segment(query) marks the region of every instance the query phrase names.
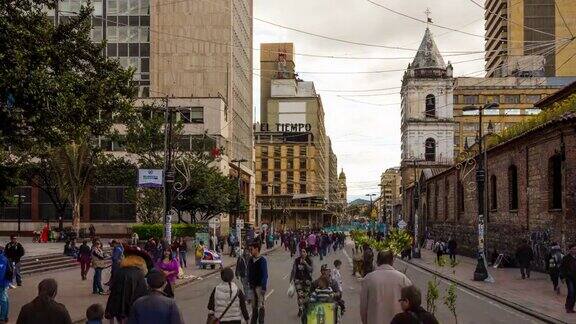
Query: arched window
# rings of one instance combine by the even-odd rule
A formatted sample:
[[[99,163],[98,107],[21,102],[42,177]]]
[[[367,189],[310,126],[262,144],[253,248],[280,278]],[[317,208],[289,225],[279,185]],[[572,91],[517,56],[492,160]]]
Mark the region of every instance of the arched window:
[[[490,176],[490,206],[491,210],[497,210],[498,206],[497,197],[497,179],[495,175]]]
[[[515,165],[511,165],[508,170],[508,182],[509,188],[508,186],[509,196],[509,209],[512,210],[517,210],[518,208],[518,179],[517,168]]]
[[[548,185],[549,201],[549,209],[562,209],[562,157],[560,154],[556,154],[549,159]]]
[[[425,101],[425,116],[428,118],[436,118],[436,111],[435,107],[436,105],[435,96],[431,94],[427,94]]]
[[[428,138],[425,142],[425,160],[428,161],[435,161],[436,145],[436,143],[434,139],[432,138]]]

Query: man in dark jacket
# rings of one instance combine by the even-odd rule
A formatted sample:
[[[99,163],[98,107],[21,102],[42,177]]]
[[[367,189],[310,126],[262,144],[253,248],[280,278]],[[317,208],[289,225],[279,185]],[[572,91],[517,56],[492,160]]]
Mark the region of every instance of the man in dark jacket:
[[[562,262],[560,268],[560,272],[563,278],[565,279],[567,287],[567,295],[566,299],[565,308],[567,313],[575,313],[574,307],[576,302],[576,243],[569,246],[568,254],[562,259]]]
[[[148,295],[141,297],[135,301],[130,313],[128,324],[183,324],[184,322],[180,311],[174,299],[168,297],[163,293],[163,289],[166,283],[166,278],[163,272],[153,271],[147,276],[147,282],[150,288],[150,292]]]
[[[14,272],[14,276],[16,280],[17,285],[20,286],[22,285],[22,279],[20,269],[20,262],[25,253],[23,246],[18,242],[16,235],[11,235],[10,238],[11,241],[5,246],[5,252],[4,250],[5,255],[11,263],[13,267]]]
[[[456,262],[457,244],[456,240],[454,238],[450,238],[448,242],[448,251],[450,259],[452,262]]]
[[[265,315],[265,298],[268,276],[267,262],[264,257],[260,255],[261,246],[260,242],[256,241],[251,243],[249,249],[252,257],[249,261],[248,266],[248,275],[250,286],[254,294],[254,299],[252,305],[252,313],[251,324],[263,324]]]
[[[45,324],[72,324],[71,318],[65,306],[55,301],[54,299],[57,293],[57,282],[53,279],[49,278],[41,281],[38,286],[38,296],[31,302],[21,308],[16,324],[36,324],[40,323]]]
[[[395,315],[390,324],[437,324],[439,323],[432,313],[428,312],[421,307],[421,294],[418,288],[414,286],[408,286],[401,289],[401,298],[399,301],[403,312]]]
[[[530,264],[533,259],[534,254],[532,248],[528,244],[526,239],[523,239],[521,243],[518,247],[516,251],[516,258],[519,264],[521,272],[522,279],[530,278]]]

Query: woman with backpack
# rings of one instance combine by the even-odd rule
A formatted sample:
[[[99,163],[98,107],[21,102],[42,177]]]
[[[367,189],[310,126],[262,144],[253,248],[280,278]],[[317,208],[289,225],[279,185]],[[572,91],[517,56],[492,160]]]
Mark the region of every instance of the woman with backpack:
[[[210,297],[208,305],[209,313],[207,323],[232,324],[241,324],[242,320],[249,321],[249,314],[246,306],[246,302],[244,294],[233,281],[234,277],[234,273],[231,268],[226,268],[221,271],[221,278],[223,282],[217,285],[213,290]]]
[[[562,260],[564,256],[562,253],[560,246],[556,243],[552,243],[551,249],[546,260],[546,269],[550,276],[551,280],[553,284],[554,290],[557,294],[560,294],[559,280],[560,276],[560,268]]]

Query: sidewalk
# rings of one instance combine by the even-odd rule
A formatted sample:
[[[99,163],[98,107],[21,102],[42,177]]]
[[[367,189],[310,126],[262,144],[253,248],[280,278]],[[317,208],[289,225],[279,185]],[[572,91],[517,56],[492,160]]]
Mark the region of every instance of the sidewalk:
[[[495,269],[490,266],[488,270],[496,282],[490,283],[473,281],[473,274],[477,263],[476,259],[461,256],[457,257],[458,265],[453,269],[448,265],[441,267],[435,264],[436,256],[432,251],[422,249],[422,259],[412,259],[411,263],[427,270],[435,272],[439,275],[477,292],[488,296],[519,310],[537,315],[550,322],[576,323],[576,314],[565,314],[564,306],[566,294],[566,286],[561,283],[561,294],[557,295],[553,290],[551,281],[547,274],[532,271],[530,279],[521,279],[520,269],[512,268]]]
[[[33,300],[37,295],[37,286],[40,281],[47,278],[53,278],[57,280],[59,286],[56,301],[65,305],[69,312],[73,322],[83,323],[86,309],[93,303],[99,303],[105,306],[108,296],[92,295],[92,280],[93,270],[90,270],[87,281],[82,281],[80,275],[80,268],[67,270],[40,274],[39,275],[27,276],[23,278],[23,286],[9,291],[10,313],[9,315],[10,323],[15,323],[20,310],[23,305]],[[176,287],[183,286],[199,279],[220,271],[220,268],[203,270],[195,268],[193,250],[188,255],[188,268],[184,268],[186,278],[177,280]],[[227,255],[223,255],[223,267],[236,265],[236,258],[232,258]],[[104,283],[108,281],[110,274],[109,267],[103,274],[102,282]],[[262,252],[267,254],[276,248],[273,249]]]

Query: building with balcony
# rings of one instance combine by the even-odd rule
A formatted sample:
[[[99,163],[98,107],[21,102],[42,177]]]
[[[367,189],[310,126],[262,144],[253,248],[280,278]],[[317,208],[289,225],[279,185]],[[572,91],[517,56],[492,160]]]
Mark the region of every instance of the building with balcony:
[[[401,191],[402,185],[401,183],[400,168],[398,167],[388,169],[382,173],[380,183],[381,191],[380,193],[382,209],[382,215],[384,219],[388,224],[392,225],[395,218],[393,216],[394,206],[400,202],[401,196]]]

